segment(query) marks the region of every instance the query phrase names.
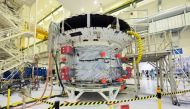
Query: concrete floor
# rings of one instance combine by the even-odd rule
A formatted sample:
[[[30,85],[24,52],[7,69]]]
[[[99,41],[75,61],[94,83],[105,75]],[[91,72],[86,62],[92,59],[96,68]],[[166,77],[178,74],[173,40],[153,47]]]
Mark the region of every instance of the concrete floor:
[[[186,95],[179,95],[178,97],[183,100],[188,101],[188,103],[186,102],[182,104],[180,105],[182,106],[176,106],[172,105],[170,98],[171,97],[163,97],[162,100],[163,109],[190,109],[190,94]],[[144,96],[152,94],[155,94],[156,90],[156,80],[148,80],[145,78],[144,77],[141,81],[141,89],[139,93],[139,96]],[[148,109],[146,108],[153,109],[157,109],[157,102],[156,98],[154,98],[152,99],[139,101],[129,102],[130,109]],[[61,107],[60,109],[120,109],[121,104],[116,104],[118,105],[115,105],[111,108],[110,106],[106,105],[87,106],[68,107]],[[135,94],[134,93],[134,86],[130,85],[128,89],[127,89],[117,96],[117,99],[120,100],[124,99],[133,98]],[[91,101],[102,100],[102,97],[97,94],[93,93],[86,93],[88,94],[84,94],[80,99],[80,100],[87,101]],[[21,98],[18,93],[13,93],[11,97],[11,103],[13,103],[17,101],[21,101]],[[41,104],[28,108],[29,109],[46,109],[51,105],[45,104]],[[37,91],[32,91],[32,97],[40,97],[41,93],[42,95],[43,86],[45,85],[41,85],[41,88]],[[0,105],[5,107],[7,99],[6,96],[0,95]],[[67,98],[60,98],[56,97],[56,98],[49,99],[48,101],[54,102],[54,101],[58,100],[62,103],[65,101],[67,101]],[[59,94],[61,89],[57,86],[54,86],[53,94]],[[50,89],[49,87],[44,95],[49,95]],[[133,80],[129,80],[126,82],[130,83],[134,83],[134,81]],[[190,89],[189,85],[185,88]],[[182,87],[184,85],[178,85]],[[15,109],[17,108],[12,108]]]

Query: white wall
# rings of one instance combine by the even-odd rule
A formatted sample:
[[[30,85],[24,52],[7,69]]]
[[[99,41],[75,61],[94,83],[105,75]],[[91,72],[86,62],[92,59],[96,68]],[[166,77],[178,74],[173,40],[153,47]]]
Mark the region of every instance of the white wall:
[[[183,55],[181,56],[185,57],[189,57],[190,55],[190,27],[188,27],[185,31],[181,32],[181,36],[179,42],[179,47],[183,48]]]
[[[139,64],[139,69],[140,71],[145,70],[149,70],[154,69],[154,67],[146,62],[143,62]]]

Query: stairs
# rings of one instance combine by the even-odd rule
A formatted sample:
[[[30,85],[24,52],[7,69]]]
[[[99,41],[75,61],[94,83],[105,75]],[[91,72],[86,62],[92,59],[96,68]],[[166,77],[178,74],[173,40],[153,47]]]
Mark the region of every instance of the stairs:
[[[18,16],[18,12],[14,12],[9,9],[5,4],[1,3],[0,4],[0,20],[1,18],[0,24],[1,24],[5,23],[6,25],[5,29],[6,28],[8,27],[6,26],[11,27],[15,27],[19,25],[19,23],[20,25],[22,21],[21,20],[19,14]]]
[[[7,71],[17,67],[17,66],[21,65],[24,61],[23,56],[22,55],[18,55],[13,57],[12,57],[5,60],[0,63],[0,69],[1,67],[0,72],[0,74]]]
[[[1,51],[2,49],[4,53],[5,54],[0,57],[0,60],[2,60],[0,63],[0,73],[6,72],[7,71],[22,64],[24,61],[24,57],[23,52],[22,52],[20,47],[19,47],[21,39],[21,36],[29,37],[33,36],[33,33],[31,32],[21,32],[21,30],[20,29],[16,27],[17,28],[11,28],[2,30],[0,33],[0,45]],[[16,40],[17,42],[17,43],[15,42]]]

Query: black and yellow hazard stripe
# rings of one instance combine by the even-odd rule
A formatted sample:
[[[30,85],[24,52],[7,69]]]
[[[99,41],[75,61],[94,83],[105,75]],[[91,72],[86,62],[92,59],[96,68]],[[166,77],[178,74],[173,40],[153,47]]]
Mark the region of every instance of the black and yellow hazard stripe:
[[[108,105],[121,103],[125,103],[134,101],[143,100],[154,98],[157,96],[155,95],[149,95],[151,96],[139,97],[125,100],[121,100],[107,101],[102,101],[88,102],[73,102],[75,103],[68,102],[60,104],[60,107],[65,106],[87,106],[96,105],[107,104]],[[51,107],[49,108],[47,109],[49,109],[53,108]]]
[[[34,98],[30,97],[28,98],[32,98],[25,103],[27,104],[32,103],[38,101],[39,101],[43,103],[48,104],[52,106],[54,105],[54,103],[47,101],[45,101],[45,99],[52,98],[60,96],[61,95],[54,95],[50,97],[46,96],[42,98],[42,100],[37,99],[39,98]],[[13,103],[9,106],[11,107],[15,107],[23,105],[23,102],[16,102],[14,103]],[[6,109],[6,106],[5,106],[1,108],[0,109]],[[28,97],[28,96],[27,95],[27,97]]]
[[[190,90],[183,90],[185,91],[172,92],[167,93],[163,93],[162,96],[166,96],[171,95],[181,94],[190,92]]]
[[[70,102],[66,102],[59,105],[60,107],[73,106],[85,106],[98,105],[105,104],[109,105],[113,104],[124,103],[130,102],[137,101],[145,100],[155,98],[157,97],[157,94],[153,94],[155,95],[152,95],[141,97],[134,98],[123,100],[106,101],[101,101],[87,102],[73,102],[75,103]],[[163,93],[160,95],[165,96],[177,94],[180,94],[190,92],[190,90],[185,90],[183,91],[174,92],[168,93]],[[47,109],[53,109],[53,106],[52,106]]]
[[[54,103],[47,101],[43,100],[48,98],[50,97],[46,96],[41,99],[35,98],[29,96],[25,96],[28,97],[36,101],[40,101],[40,102],[51,105],[54,105]],[[49,98],[51,98],[55,96],[55,95],[51,97]]]

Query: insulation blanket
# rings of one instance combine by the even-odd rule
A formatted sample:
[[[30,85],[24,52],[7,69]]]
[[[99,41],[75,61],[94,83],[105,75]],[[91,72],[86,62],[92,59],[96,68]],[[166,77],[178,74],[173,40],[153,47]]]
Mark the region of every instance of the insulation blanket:
[[[103,46],[97,45],[99,46],[91,45],[88,46],[78,47],[75,48],[75,52],[74,61],[76,70],[75,72],[75,76],[77,81],[91,81],[95,82],[99,81],[104,78],[110,81],[114,80],[120,77],[124,71],[123,70],[121,65],[120,60],[119,60],[115,58],[115,54],[118,52],[109,46]],[[103,59],[100,55],[101,52],[106,52],[106,57],[103,57]]]

